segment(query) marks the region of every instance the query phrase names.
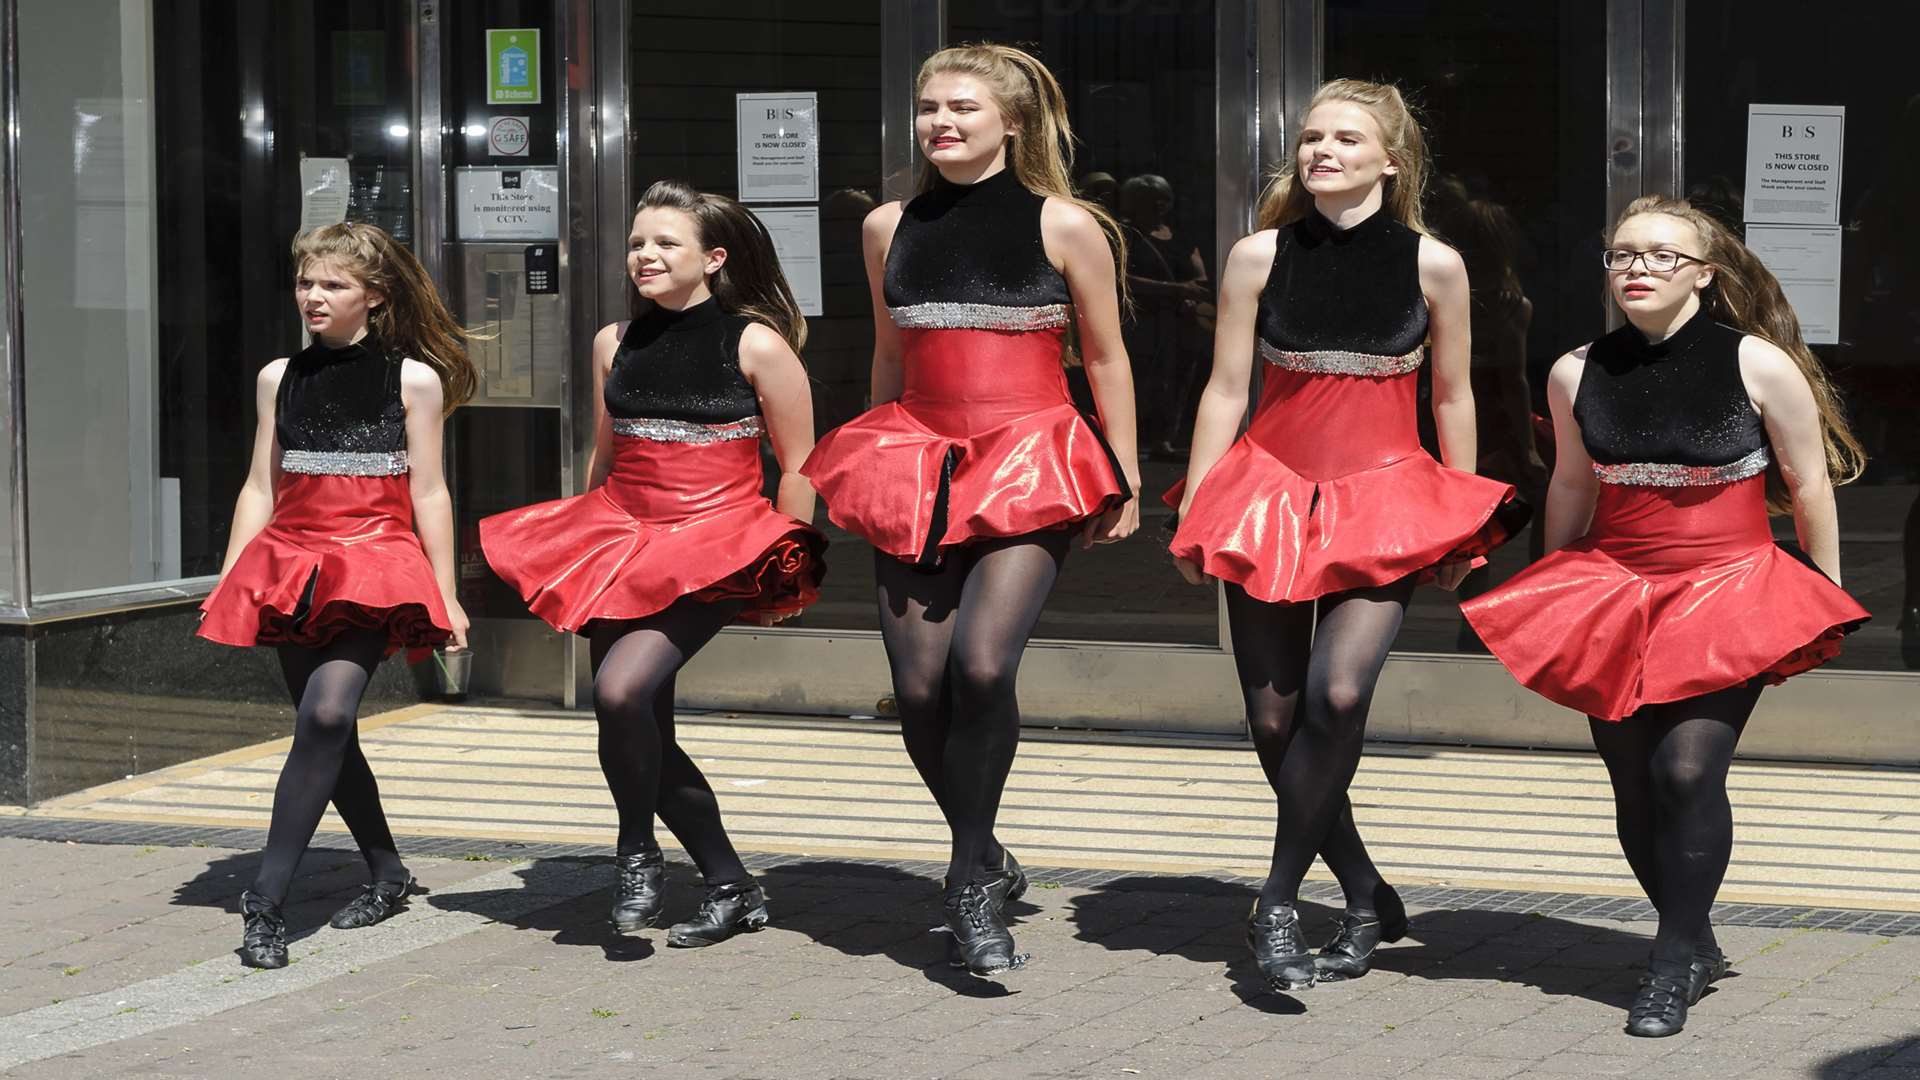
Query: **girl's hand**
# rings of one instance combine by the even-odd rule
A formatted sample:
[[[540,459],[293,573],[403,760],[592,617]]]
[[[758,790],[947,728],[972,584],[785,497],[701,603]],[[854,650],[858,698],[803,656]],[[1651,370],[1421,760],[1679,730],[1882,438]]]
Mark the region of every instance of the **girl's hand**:
[[[1139,512],[1138,499],[1131,499],[1121,505],[1108,510],[1095,518],[1089,519],[1082,531],[1082,549],[1089,549],[1095,545],[1117,542],[1133,534],[1139,527]]]
[[[801,612],[795,611],[783,613],[762,612],[752,616],[752,622],[761,627],[771,627],[798,616]]]
[[[1458,560],[1439,564],[1436,568],[1436,585],[1444,590],[1455,591],[1472,568],[1472,560]]]
[[[1209,584],[1213,579],[1204,573],[1197,564],[1185,558],[1175,557],[1173,561],[1176,568],[1184,580],[1188,583],[1196,586]]]
[[[452,634],[450,642],[443,649],[447,652],[455,652],[468,649],[468,634],[470,622],[464,610],[457,600],[450,596],[443,595],[443,600],[447,613]]]

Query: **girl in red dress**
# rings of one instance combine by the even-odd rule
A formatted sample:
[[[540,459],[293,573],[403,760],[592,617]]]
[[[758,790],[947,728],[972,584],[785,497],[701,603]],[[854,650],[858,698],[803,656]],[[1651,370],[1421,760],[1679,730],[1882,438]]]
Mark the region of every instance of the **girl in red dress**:
[[[451,506],[440,463],[444,415],[470,397],[476,380],[461,331],[415,257],[376,226],[344,223],[309,231],[294,242],[295,300],[312,343],[303,353],[267,364],[257,380],[258,423],[249,475],[238,499],[220,581],[204,604],[199,636],[230,645],[274,644],[297,711],[292,745],[276,787],[267,845],[256,879],[242,897],[244,964],[277,969],[288,962],[282,907],[298,864],[330,799],[368,862],[372,880],[361,895],[332,917],[333,927],[354,928],[378,923],[403,904],[413,882],[397,852],[356,728],[358,705],[376,666],[392,650],[466,647],[467,620],[455,597]]]
[[[1112,216],[1070,192],[1071,135],[1060,85],[1037,59],[1017,49],[984,43],[941,50],[926,61],[918,74],[916,136],[926,163],[915,198],[883,205],[867,216],[862,235],[876,323],[870,411],[824,436],[804,469],[826,500],[832,520],[874,546],[881,624],[908,752],[952,830],[944,914],[957,946],[956,960],[977,975],[994,975],[1020,963],[1001,909],[1026,886],[1018,864],[994,839],[995,818],[1020,735],[1015,683],[1019,661],[1075,534],[1087,543],[1117,541],[1136,530],[1138,476],[1131,377],[1121,335],[1115,253],[1125,248]],[[1098,427],[1073,408],[1062,366],[1070,326],[1100,414]]]
[[[1774,276],[1725,228],[1684,201],[1655,196],[1634,201],[1616,225],[1604,257],[1611,293],[1628,324],[1556,361],[1548,387],[1558,454],[1546,504],[1545,558],[1462,609],[1490,650],[1531,690],[1585,714],[1615,789],[1618,839],[1660,917],[1648,971],[1629,1015],[1628,1034],[1656,1037],[1677,1033],[1707,984],[1727,971],[1707,919],[1732,850],[1732,820],[1725,784],[1732,755],[1761,688],[1833,658],[1842,635],[1866,620],[1867,612],[1841,589],[1834,485],[1857,477],[1864,455],[1844,422],[1839,403]],[[1792,513],[1800,551],[1774,543],[1768,510]]]
[[[1223,278],[1214,367],[1198,413],[1187,479],[1165,496],[1180,511],[1171,553],[1189,582],[1223,581],[1236,661],[1254,743],[1278,804],[1271,868],[1252,915],[1249,939],[1258,967],[1274,988],[1291,990],[1366,973],[1376,946],[1406,933],[1406,913],[1395,890],[1383,882],[1356,830],[1346,792],[1361,752],[1370,697],[1418,578],[1452,589],[1472,563],[1525,520],[1511,486],[1475,476],[1475,413],[1469,378],[1469,289],[1462,259],[1424,231],[1419,210],[1428,165],[1422,132],[1394,87],[1342,79],[1319,88],[1302,122],[1294,159],[1261,203],[1258,231],[1234,245]],[[1337,876],[1347,899],[1341,925],[1317,958],[1307,952],[1295,906],[1299,885],[1317,852]],[[1417,433],[1416,378],[1431,345],[1433,409],[1444,466],[1421,448]],[[1237,439],[1257,356],[1263,389],[1248,432]]]
[[[628,242],[628,274],[648,308],[639,318],[606,326],[595,339],[596,437],[586,493],[485,518],[480,525],[482,547],[492,567],[550,626],[589,637],[601,765],[619,814],[619,887],[610,919],[623,932],[655,925],[662,906],[663,856],[653,833],[656,813],[700,868],[708,891],[697,915],[668,929],[670,946],[705,946],[765,926],[769,916],[763,892],[743,865],[723,826],[713,788],[674,736],[675,673],[726,625],[739,619],[765,625],[794,615],[817,597],[825,541],[810,525],[814,491],[796,469],[814,445],[810,387],[798,354],[806,328],[765,229],[744,206],[674,181],[659,181],[640,200]],[[782,470],[775,509],[762,493],[761,436],[769,437]]]

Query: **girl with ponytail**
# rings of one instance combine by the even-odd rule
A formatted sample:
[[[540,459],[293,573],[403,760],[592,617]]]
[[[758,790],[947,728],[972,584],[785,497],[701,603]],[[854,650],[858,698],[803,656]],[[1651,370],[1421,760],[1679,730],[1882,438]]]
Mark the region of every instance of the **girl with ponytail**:
[[[1660,915],[1648,969],[1628,1016],[1627,1033],[1651,1038],[1676,1034],[1707,985],[1728,970],[1707,918],[1728,864],[1733,830],[1725,780],[1738,740],[1763,687],[1824,663],[1868,613],[1841,588],[1834,486],[1858,477],[1864,458],[1775,278],[1737,237],[1683,200],[1652,196],[1634,201],[1615,225],[1603,257],[1611,294],[1627,325],[1557,360],[1547,386],[1558,451],[1545,509],[1545,558],[1462,608],[1483,641],[1522,683],[1551,700],[1584,713],[1614,786],[1618,835],[1628,862]],[[1793,515],[1799,551],[1774,543],[1768,509]]]
[[[1119,324],[1121,229],[1108,212],[1071,194],[1072,134],[1060,85],[1039,59],[1007,45],[979,44],[944,49],[926,60],[916,79],[916,137],[925,161],[915,199],[883,205],[866,218],[862,236],[876,324],[870,411],[824,436],[803,469],[826,499],[831,519],[874,545],[882,630],[907,750],[953,833],[943,910],[954,941],[953,963],[984,977],[1020,964],[1001,909],[1027,885],[1018,863],[994,838],[995,820],[1020,733],[1014,681],[1022,654],[1076,533],[1086,545],[1117,541],[1136,531],[1138,478],[1132,382]],[[1072,332],[1100,414],[1097,424],[1073,408],[1062,367]]]
[[[618,812],[618,889],[610,920],[622,932],[654,926],[663,906],[664,858],[653,833],[656,813],[700,868],[708,891],[696,914],[668,929],[668,945],[702,947],[768,924],[766,897],[743,865],[724,828],[713,789],[674,736],[675,673],[728,623],[738,620],[767,625],[794,616],[818,597],[825,540],[810,524],[815,493],[796,468],[814,446],[810,387],[799,354],[806,327],[763,225],[743,205],[674,181],[659,181],[643,194],[627,242],[627,272],[641,302],[636,318],[606,326],[594,340],[595,440],[586,493],[489,517],[480,523],[482,549],[493,568],[550,626],[589,638],[601,765]],[[761,436],[768,437],[782,472],[774,505],[762,494]]]
[[[368,864],[372,880],[363,893],[331,917],[337,929],[372,926],[403,906],[413,884],[395,846],[368,762],[357,743],[356,720],[360,699],[383,656],[404,646],[418,656],[431,647],[465,648],[468,622],[456,598],[452,514],[441,463],[442,419],[474,392],[475,370],[465,351],[466,334],[446,309],[417,259],[377,226],[345,223],[321,227],[295,239],[295,301],[312,344],[297,355],[268,363],[256,380],[258,423],[249,475],[238,499],[221,579],[205,603],[198,635],[227,645],[275,645],[296,713],[293,740],[276,787],[267,845],[256,878],[242,897],[244,964],[277,969],[289,963],[283,907],[294,873],[329,801],[335,806]]]
[[[1288,991],[1368,973],[1375,948],[1408,932],[1406,908],[1375,867],[1355,826],[1347,791],[1361,754],[1370,698],[1417,581],[1453,589],[1474,560],[1508,537],[1526,517],[1512,486],[1476,476],[1476,420],[1469,373],[1469,288],[1461,256],[1426,233],[1420,211],[1429,164],[1422,132],[1397,88],[1340,79],[1320,87],[1301,120],[1295,154],[1261,200],[1257,231],[1234,245],[1223,275],[1213,370],[1199,406],[1187,478],[1164,497],[1179,513],[1171,550],[1180,573],[1192,584],[1222,581],[1250,732],[1277,805],[1272,862],[1247,931],[1256,963],[1273,988]],[[1307,950],[1296,908],[1298,887],[1317,854],[1339,879],[1347,902],[1338,930],[1316,957]],[[1420,446],[1416,411],[1418,370],[1431,353],[1433,413],[1444,465]],[[1245,435],[1239,434],[1258,357],[1263,390]]]

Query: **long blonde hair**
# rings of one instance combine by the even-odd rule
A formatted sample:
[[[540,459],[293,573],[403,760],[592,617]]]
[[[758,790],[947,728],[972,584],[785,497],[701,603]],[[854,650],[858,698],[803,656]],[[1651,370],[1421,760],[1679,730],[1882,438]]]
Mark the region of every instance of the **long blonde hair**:
[[[1657,194],[1634,199],[1609,230],[1610,239],[1629,218],[1654,213],[1685,221],[1694,228],[1702,244],[1701,258],[1714,268],[1714,275],[1700,296],[1702,315],[1778,347],[1792,358],[1809,384],[1817,405],[1828,474],[1834,484],[1846,484],[1860,477],[1867,454],[1846,421],[1843,405],[1822,364],[1805,343],[1800,324],[1775,275],[1760,260],[1732,231],[1685,200]],[[1766,488],[1769,508],[1778,514],[1791,510],[1791,496],[1776,461],[1767,472]]]
[[[1032,54],[1011,46],[984,42],[947,47],[931,55],[920,68],[913,88],[917,99],[932,76],[947,73],[971,75],[981,79],[989,88],[1007,126],[1019,133],[1011,136],[1006,159],[1020,185],[1038,194],[1072,203],[1090,212],[1108,237],[1118,268],[1126,266],[1126,239],[1120,222],[1100,204],[1078,197],[1071,182],[1074,155],[1074,142],[1064,93],[1051,71]],[[915,189],[923,194],[935,187],[937,168],[923,158]],[[1130,300],[1125,273],[1115,272],[1122,309]]]
[[[1385,178],[1384,209],[1403,224],[1423,234],[1428,233],[1422,210],[1431,161],[1424,130],[1400,90],[1394,85],[1354,79],[1336,79],[1320,86],[1299,118],[1295,132],[1304,131],[1307,118],[1315,108],[1330,102],[1348,102],[1366,109],[1379,127],[1383,147],[1398,172]],[[1313,196],[1297,178],[1299,134],[1295,134],[1294,152],[1279,165],[1259,202],[1256,217],[1256,231],[1274,228],[1304,219],[1313,207]]]
[[[726,196],[701,192],[679,180],[660,180],[650,185],[635,207],[635,213],[654,208],[674,209],[688,215],[695,223],[702,249],[725,248],[728,258],[708,279],[709,288],[722,310],[757,321],[778,332],[798,356],[807,340],[806,320],[784,274],[771,238],[764,224],[747,207]],[[629,285],[629,291],[637,300],[637,293]]]
[[[382,293],[386,301],[369,311],[368,330],[392,354],[421,361],[435,370],[443,385],[444,412],[449,413],[472,398],[479,378],[464,343],[476,336],[461,326],[444,304],[427,273],[413,253],[375,225],[345,222],[321,226],[296,236],[291,247],[296,272],[304,273],[309,264],[321,260],[338,263],[367,289]]]

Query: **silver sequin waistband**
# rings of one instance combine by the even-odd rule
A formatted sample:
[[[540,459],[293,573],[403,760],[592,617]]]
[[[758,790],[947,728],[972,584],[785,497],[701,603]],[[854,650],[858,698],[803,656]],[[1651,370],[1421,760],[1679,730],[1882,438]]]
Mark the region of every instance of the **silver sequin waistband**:
[[[739,421],[714,425],[660,418],[613,418],[611,424],[616,435],[653,441],[689,444],[706,444],[743,439],[757,439],[765,432],[762,417],[754,416]]]
[[[323,475],[377,477],[393,476],[407,473],[409,469],[406,451],[386,452],[356,452],[310,451],[287,449],[282,451],[280,466],[283,472],[308,475]]]
[[[1593,464],[1594,475],[1603,483],[1622,485],[1674,487],[1723,485],[1746,479],[1761,473],[1771,464],[1767,448],[1763,447],[1731,463],[1717,466],[1693,466],[1657,463]]]
[[[966,303],[933,302],[887,309],[899,329],[976,329],[1006,331],[1032,331],[1067,327],[1069,322],[1068,305],[1061,304],[1027,307]]]
[[[1423,360],[1423,348],[1418,347],[1404,356],[1383,356],[1356,352],[1333,350],[1298,352],[1280,350],[1264,340],[1257,340],[1257,352],[1264,361],[1288,370],[1311,373],[1371,377],[1390,377],[1404,375],[1417,370]]]

